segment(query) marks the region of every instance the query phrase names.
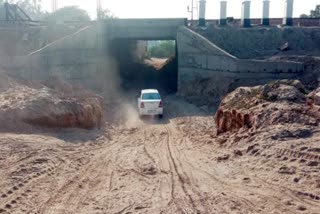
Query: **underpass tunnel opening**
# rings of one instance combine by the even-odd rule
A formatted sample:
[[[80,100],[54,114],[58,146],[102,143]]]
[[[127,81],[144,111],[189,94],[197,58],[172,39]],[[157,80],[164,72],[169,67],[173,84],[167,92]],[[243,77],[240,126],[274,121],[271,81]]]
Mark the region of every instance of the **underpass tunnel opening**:
[[[125,91],[133,91],[137,93],[142,89],[150,88],[159,90],[161,94],[173,94],[177,92],[178,67],[177,56],[177,46],[175,40],[144,40],[122,39],[115,39],[111,41],[109,48],[109,52],[117,62],[121,88]]]

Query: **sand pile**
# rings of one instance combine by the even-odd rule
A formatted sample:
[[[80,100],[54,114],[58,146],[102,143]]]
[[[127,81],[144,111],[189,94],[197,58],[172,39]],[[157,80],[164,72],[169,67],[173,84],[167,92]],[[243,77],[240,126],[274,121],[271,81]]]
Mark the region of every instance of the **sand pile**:
[[[245,172],[249,172],[258,177],[260,180],[271,184],[278,189],[284,189],[288,190],[287,196],[292,197],[299,198],[300,201],[295,202],[285,197],[280,197],[285,205],[298,211],[298,212],[305,211],[305,213],[318,213],[312,211],[308,204],[313,204],[319,205],[320,195],[320,181],[319,177],[320,163],[320,146],[319,148],[320,134],[319,126],[320,118],[320,109],[319,102],[320,88],[313,91],[307,91],[300,81],[280,80],[265,85],[253,87],[242,87],[235,90],[224,98],[215,116],[215,120],[217,131],[217,136],[214,136],[216,149],[217,153],[213,153],[217,162],[230,163],[230,165],[239,164],[245,168]],[[297,212],[288,210],[281,213],[295,213]],[[285,188],[279,188],[279,186],[285,186]]]
[[[252,129],[257,130],[271,125],[284,124],[299,124],[313,126],[318,126],[320,119],[318,110],[320,106],[314,105],[314,103],[319,104],[318,100],[319,90],[309,93],[301,83],[300,81],[282,80],[280,81],[276,81],[262,86],[250,87],[240,87],[228,95],[223,99],[215,116],[215,119],[217,127],[217,134],[228,132],[236,131],[240,129]]]
[[[0,130],[5,131],[19,131],[29,129],[33,129],[33,126],[50,127],[60,127],[67,128],[72,127],[88,129],[98,127],[101,125],[103,114],[103,102],[102,98],[92,93],[78,87],[73,86],[57,78],[53,78],[42,84],[35,82],[19,80],[2,73],[1,75],[0,88],[0,115],[1,121]]]

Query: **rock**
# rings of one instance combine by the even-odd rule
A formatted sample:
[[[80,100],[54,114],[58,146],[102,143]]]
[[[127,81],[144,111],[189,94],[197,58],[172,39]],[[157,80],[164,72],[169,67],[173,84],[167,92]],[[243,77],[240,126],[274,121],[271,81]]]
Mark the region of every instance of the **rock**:
[[[308,96],[308,99],[309,97],[311,103],[315,105],[318,105],[319,107],[320,103],[320,87],[310,93]]]
[[[294,167],[290,167],[290,168],[286,166],[282,166],[284,167],[279,167],[281,168],[277,171],[281,174],[285,174],[292,175],[296,173],[296,169]]]
[[[217,158],[218,163],[219,162],[228,160],[230,156],[231,155],[226,154],[218,157]]]
[[[310,152],[320,153],[320,148],[312,148],[308,149],[309,153]]]
[[[149,166],[143,169],[143,173],[147,175],[153,175],[157,174],[157,169],[153,166]]]
[[[296,183],[298,183],[300,180],[301,179],[296,177],[292,180]]]
[[[267,85],[262,86],[262,90],[261,93],[263,97],[268,97],[268,95],[271,91],[272,93],[272,87],[271,86],[267,84]]]
[[[312,166],[318,166],[319,164],[319,162],[317,161],[310,161],[310,163],[309,161],[307,165],[310,166],[314,167]]]
[[[304,94],[299,91],[296,87],[287,85],[282,85],[282,84],[273,92],[276,93],[278,95],[277,98],[277,100],[284,100],[293,101],[304,102],[305,100],[306,99]]]
[[[248,153],[254,149],[257,145],[258,144],[256,144],[248,146],[247,150],[247,154]]]
[[[305,138],[312,137],[313,134],[311,130],[305,129],[301,129],[297,130],[293,132],[293,136],[296,138]]]
[[[307,99],[306,98],[307,91],[303,85],[299,80],[279,80],[271,82],[265,86],[262,87],[264,87],[264,91],[262,91],[262,95],[266,100],[271,101],[286,101],[284,100],[298,102],[303,102]]]
[[[290,47],[288,42],[285,43],[279,47],[279,50],[284,51],[286,51],[290,50]]]
[[[301,205],[297,207],[297,210],[302,211],[308,210],[307,209],[305,206]]]
[[[251,150],[251,154],[254,155],[254,154],[258,154],[257,151],[258,153],[260,149],[255,148]]]
[[[226,141],[227,143],[227,139],[225,138],[217,138],[216,141],[218,143],[221,145],[223,145]]]
[[[234,150],[234,155],[237,156],[242,156],[243,155],[242,151],[238,150]]]
[[[281,140],[285,138],[307,138],[312,136],[313,134],[310,130],[306,129],[297,129],[299,130],[291,131],[287,130],[283,130],[275,134],[271,137],[271,139],[276,140]]]
[[[286,130],[284,130],[280,131],[281,132],[275,134],[272,136],[271,137],[272,140],[277,140],[285,138],[293,137],[293,135],[290,131]]]

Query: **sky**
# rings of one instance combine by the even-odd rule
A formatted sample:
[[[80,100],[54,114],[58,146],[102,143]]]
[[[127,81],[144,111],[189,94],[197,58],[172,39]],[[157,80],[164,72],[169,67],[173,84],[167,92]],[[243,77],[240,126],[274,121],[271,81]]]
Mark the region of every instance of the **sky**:
[[[117,18],[186,18],[186,17],[190,18],[190,13],[187,12],[187,6],[190,5],[192,0],[101,0],[102,7],[110,10]],[[95,18],[96,14],[96,0],[58,0],[58,8],[71,5],[77,5],[81,8],[87,10],[92,18]],[[294,0],[294,17],[298,17],[302,14],[309,14],[310,10],[314,9],[317,4],[320,4],[320,0]],[[206,19],[215,19],[219,18],[220,12],[220,0],[206,0]],[[284,0],[270,0],[270,17],[277,18],[283,17],[284,5]],[[241,4],[243,0],[228,0],[227,16],[230,17],[240,18],[241,14]],[[251,0],[251,18],[261,18],[262,14],[262,0]],[[46,11],[51,12],[51,0],[42,0],[43,7]],[[195,8],[194,17],[198,18],[198,13]],[[193,0],[195,6],[197,5],[199,0]]]

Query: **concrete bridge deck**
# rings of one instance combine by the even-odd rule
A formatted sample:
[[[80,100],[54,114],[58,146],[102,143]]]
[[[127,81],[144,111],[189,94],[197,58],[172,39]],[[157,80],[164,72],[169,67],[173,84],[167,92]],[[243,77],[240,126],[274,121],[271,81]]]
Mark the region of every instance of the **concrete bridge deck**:
[[[177,19],[113,19],[105,21],[101,23],[104,34],[110,38],[120,38],[144,40],[176,40],[178,27],[187,25],[187,19],[183,18]]]

